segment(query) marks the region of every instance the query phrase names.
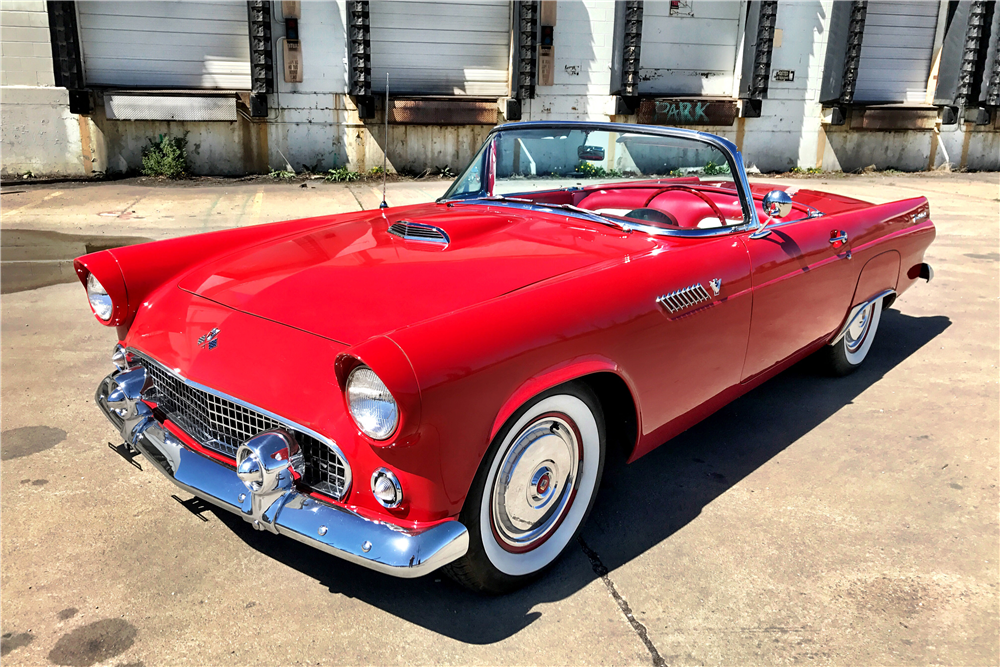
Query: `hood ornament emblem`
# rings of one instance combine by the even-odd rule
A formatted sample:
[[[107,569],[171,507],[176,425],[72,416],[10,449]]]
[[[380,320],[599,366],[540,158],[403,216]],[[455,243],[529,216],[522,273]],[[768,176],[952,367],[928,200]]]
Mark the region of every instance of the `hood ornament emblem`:
[[[722,281],[717,278],[709,281],[709,284],[715,296],[719,295],[722,285]]]
[[[210,350],[215,348],[218,343],[218,336],[220,332],[220,328],[213,328],[211,331],[199,337],[197,341],[197,344],[204,349]]]

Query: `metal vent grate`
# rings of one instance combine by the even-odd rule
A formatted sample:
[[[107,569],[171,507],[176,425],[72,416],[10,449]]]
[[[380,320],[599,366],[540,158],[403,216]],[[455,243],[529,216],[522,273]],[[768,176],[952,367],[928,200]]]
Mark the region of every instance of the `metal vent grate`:
[[[203,446],[233,458],[239,446],[257,434],[270,429],[282,428],[292,434],[302,449],[305,463],[303,482],[320,493],[339,499],[346,493],[350,480],[349,466],[339,453],[317,438],[251,408],[196,387],[144,356],[133,352],[135,358],[146,370],[156,392],[155,398],[159,408],[173,422]]]
[[[670,293],[657,298],[657,302],[661,304],[668,309],[672,314],[710,300],[710,295],[700,283]]]
[[[450,240],[446,233],[440,228],[430,225],[405,221],[399,221],[392,224],[389,228],[389,233],[410,241],[418,241],[443,244],[448,244]]]

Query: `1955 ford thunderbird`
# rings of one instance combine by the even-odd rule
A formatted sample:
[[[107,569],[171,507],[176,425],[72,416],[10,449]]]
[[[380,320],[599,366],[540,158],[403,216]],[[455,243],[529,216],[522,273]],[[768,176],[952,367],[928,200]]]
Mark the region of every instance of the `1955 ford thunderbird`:
[[[255,528],[287,536],[336,556],[391,575],[412,578],[444,566],[457,581],[479,592],[500,593],[519,587],[547,569],[576,537],[594,503],[607,455],[635,460],[807,355],[818,354],[836,376],[862,365],[878,328],[881,312],[918,279],[933,277],[923,253],[936,236],[925,197],[877,205],[811,190],[750,185],[737,146],[720,137],[693,131],[619,123],[511,123],[495,128],[468,167],[437,202],[241,228],[97,252],[75,260],[97,321],[118,328],[113,372],[99,384],[95,401],[124,439],[181,489],[247,519]]]

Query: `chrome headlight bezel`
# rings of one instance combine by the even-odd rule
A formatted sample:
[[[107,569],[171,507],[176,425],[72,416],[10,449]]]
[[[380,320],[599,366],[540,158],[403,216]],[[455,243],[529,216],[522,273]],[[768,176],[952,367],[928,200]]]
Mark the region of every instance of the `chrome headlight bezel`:
[[[364,434],[376,441],[389,440],[396,431],[400,421],[400,417],[398,404],[385,384],[371,368],[361,363],[351,371],[345,384],[344,393],[349,413],[357,426]]]
[[[97,317],[106,322],[110,320],[114,312],[114,305],[112,300],[107,291],[93,273],[89,273],[87,277],[86,286],[89,302],[93,311]]]

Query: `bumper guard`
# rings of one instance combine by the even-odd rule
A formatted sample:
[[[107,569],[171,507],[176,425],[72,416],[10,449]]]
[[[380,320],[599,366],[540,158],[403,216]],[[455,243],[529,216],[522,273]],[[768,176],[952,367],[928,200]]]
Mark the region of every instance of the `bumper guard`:
[[[346,509],[319,502],[294,490],[287,475],[276,474],[271,489],[254,489],[256,485],[245,484],[234,470],[190,449],[158,422],[141,398],[150,387],[144,368],[136,367],[110,374],[99,385],[94,399],[102,412],[121,434],[127,444],[135,448],[155,467],[180,488],[210,503],[241,516],[257,528],[284,535],[335,556],[383,573],[404,578],[419,577],[461,557],[468,551],[469,537],[467,529],[455,519],[421,531],[414,531],[391,524],[368,519]]]

